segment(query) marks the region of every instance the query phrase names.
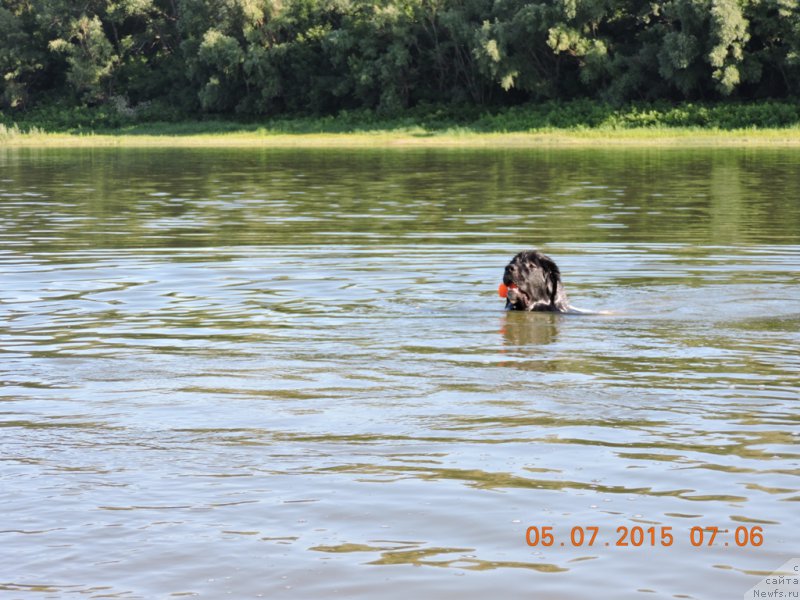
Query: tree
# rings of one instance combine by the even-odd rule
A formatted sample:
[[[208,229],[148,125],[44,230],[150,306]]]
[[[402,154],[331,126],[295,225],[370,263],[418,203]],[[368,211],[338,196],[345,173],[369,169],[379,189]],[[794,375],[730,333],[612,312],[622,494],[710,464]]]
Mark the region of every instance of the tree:
[[[69,68],[66,79],[85,100],[92,102],[103,100],[108,96],[106,83],[115,65],[119,63],[119,58],[106,36],[100,19],[95,15],[91,17],[84,15],[71,21],[65,37],[52,40],[49,44],[49,48],[57,52],[62,52],[66,55]]]

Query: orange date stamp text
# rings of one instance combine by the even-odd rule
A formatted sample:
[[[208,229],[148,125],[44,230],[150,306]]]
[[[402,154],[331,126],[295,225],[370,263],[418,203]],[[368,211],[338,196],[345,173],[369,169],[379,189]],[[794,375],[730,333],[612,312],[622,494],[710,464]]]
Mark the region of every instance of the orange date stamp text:
[[[636,526],[618,526],[613,536],[604,535],[599,526],[574,526],[568,531],[556,531],[553,526],[531,526],[527,528],[525,535],[527,545],[534,547],[570,546],[575,547],[612,546],[619,547],[671,547],[675,542],[675,534],[672,526]],[[739,526],[734,529],[730,529],[713,526],[703,527],[694,525],[685,535],[692,547],[724,546],[747,547],[757,547],[762,545],[764,541],[763,527],[759,526]]]

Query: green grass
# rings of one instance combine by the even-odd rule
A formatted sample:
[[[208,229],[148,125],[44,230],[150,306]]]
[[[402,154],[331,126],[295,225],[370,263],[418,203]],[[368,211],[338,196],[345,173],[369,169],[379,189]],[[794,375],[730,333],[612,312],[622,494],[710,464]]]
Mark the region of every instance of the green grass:
[[[5,146],[123,145],[128,146],[412,146],[515,146],[594,144],[647,145],[800,145],[800,102],[767,102],[744,104],[637,104],[619,108],[588,101],[520,106],[482,112],[473,107],[420,107],[399,115],[379,115],[368,111],[344,112],[336,116],[302,116],[266,119],[192,118],[170,122],[154,120],[159,112],[134,118],[115,114],[107,106],[92,109],[48,107],[21,114],[0,114],[0,143]]]

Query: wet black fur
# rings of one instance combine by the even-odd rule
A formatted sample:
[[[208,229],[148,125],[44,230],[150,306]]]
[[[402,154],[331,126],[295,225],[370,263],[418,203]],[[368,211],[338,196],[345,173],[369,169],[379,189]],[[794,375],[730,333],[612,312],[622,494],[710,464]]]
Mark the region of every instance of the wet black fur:
[[[555,262],[547,256],[535,250],[527,250],[517,254],[504,269],[503,282],[506,286],[516,285],[517,289],[509,287],[507,294],[506,310],[548,311],[553,312],[568,312],[570,308],[562,283],[559,269]]]

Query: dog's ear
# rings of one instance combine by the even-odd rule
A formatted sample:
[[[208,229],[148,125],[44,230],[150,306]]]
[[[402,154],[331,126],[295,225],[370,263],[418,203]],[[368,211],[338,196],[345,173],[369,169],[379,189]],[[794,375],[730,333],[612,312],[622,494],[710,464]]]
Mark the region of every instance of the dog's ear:
[[[556,305],[556,299],[558,292],[558,286],[560,282],[560,271],[557,265],[550,259],[541,262],[545,272],[545,279],[551,308],[555,309]]]
[[[560,280],[560,276],[558,270],[550,270],[548,273],[548,290],[551,308],[556,306],[556,297],[558,289],[558,284]]]

